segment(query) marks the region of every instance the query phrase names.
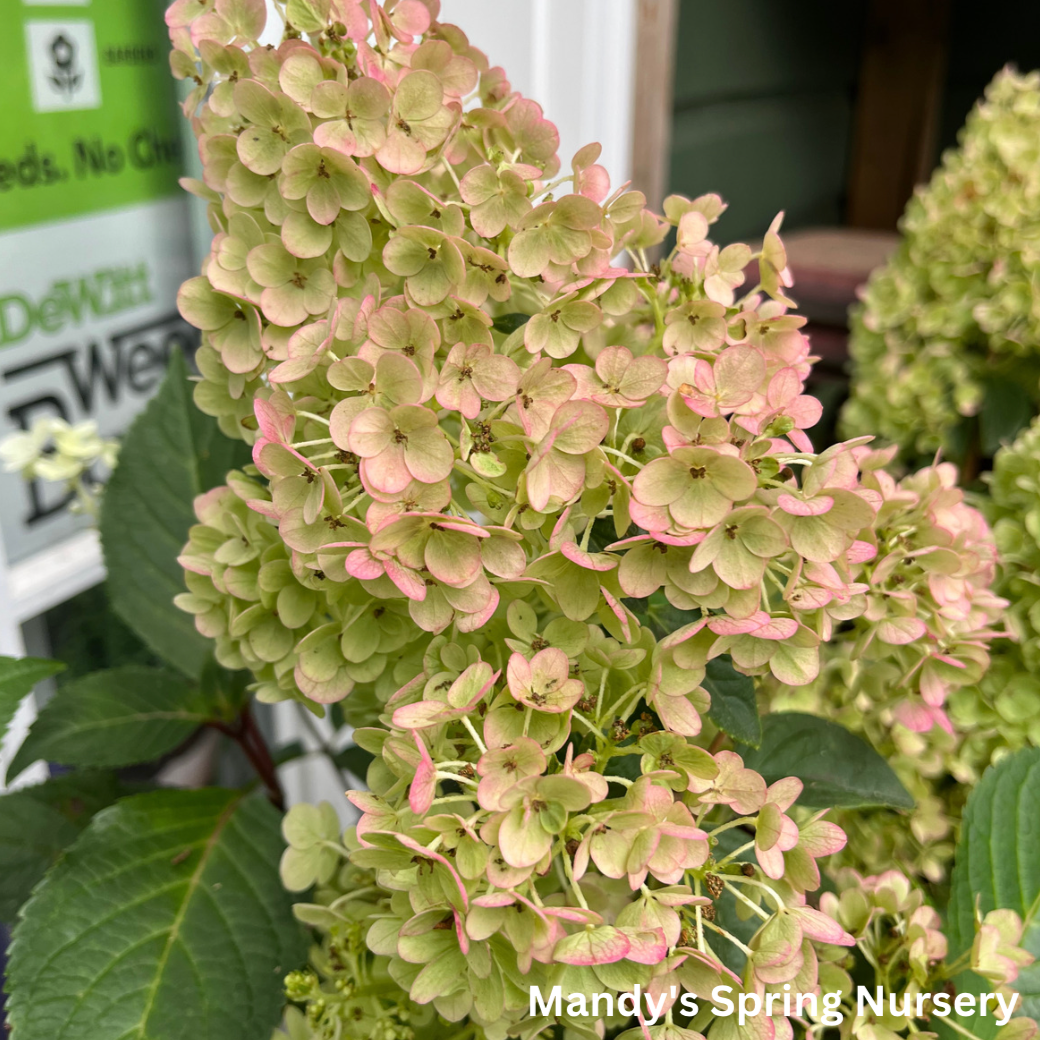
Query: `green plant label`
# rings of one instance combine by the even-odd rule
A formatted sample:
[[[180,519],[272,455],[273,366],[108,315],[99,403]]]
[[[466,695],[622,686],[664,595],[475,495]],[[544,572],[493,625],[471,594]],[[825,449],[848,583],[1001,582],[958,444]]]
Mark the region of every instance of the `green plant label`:
[[[0,71],[5,113],[0,130],[0,229],[11,229],[175,195],[182,164],[180,130],[167,56],[169,47],[160,4],[148,0],[103,0],[58,4],[14,0],[5,23],[5,55]]]

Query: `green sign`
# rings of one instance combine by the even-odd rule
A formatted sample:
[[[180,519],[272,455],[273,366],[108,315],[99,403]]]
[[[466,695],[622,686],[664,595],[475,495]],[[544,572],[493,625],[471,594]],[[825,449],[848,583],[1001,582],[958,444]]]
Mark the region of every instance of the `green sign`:
[[[82,215],[175,194],[182,167],[179,118],[168,60],[169,45],[161,0],[90,0],[63,4],[48,0],[4,0],[10,16],[5,20],[4,58],[0,65],[0,95],[3,99],[3,115],[0,119],[0,230]]]

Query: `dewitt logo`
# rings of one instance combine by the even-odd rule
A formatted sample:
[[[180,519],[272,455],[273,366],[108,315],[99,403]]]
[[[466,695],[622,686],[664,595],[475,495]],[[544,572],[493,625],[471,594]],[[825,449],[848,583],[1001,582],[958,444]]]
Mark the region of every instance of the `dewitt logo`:
[[[88,20],[52,21],[27,21],[25,25],[33,104],[37,112],[99,108],[101,99],[93,24]]]

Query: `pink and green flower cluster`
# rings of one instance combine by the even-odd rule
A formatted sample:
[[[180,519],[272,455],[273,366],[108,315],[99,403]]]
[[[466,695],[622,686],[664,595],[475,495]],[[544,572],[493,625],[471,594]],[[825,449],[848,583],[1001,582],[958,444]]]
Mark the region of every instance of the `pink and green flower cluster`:
[[[369,790],[350,795],[363,816],[349,839],[352,865],[375,871],[377,889],[391,905],[370,922],[369,951],[389,959],[387,970],[417,1004],[432,1003],[448,1022],[468,1017],[493,1035],[524,1021],[530,1004],[527,987],[563,978],[582,988],[671,990],[691,972],[710,970],[729,977],[717,947],[763,951],[749,957],[744,984],[761,987],[815,974],[815,943],[851,944],[851,937],[805,899],[821,882],[816,860],[843,847],[844,835],[820,813],[788,815],[803,786],[794,778],[768,785],[732,751],[709,752],[642,719],[631,729],[610,723],[610,704],[597,705],[564,651],[548,646],[531,657],[512,652],[503,676],[482,660],[468,664],[460,646],[437,639],[425,673],[388,704],[388,727],[358,730],[357,741],[378,755],[368,772]],[[715,901],[725,892],[763,922],[760,937],[746,946],[717,921]],[[310,868],[313,852],[290,847],[282,870],[291,886],[303,889],[319,878]],[[784,933],[781,948],[765,941],[775,931]],[[721,840],[740,835],[723,854]],[[598,652],[618,652],[608,641]]]
[[[850,434],[873,433],[897,444],[905,461],[929,459],[939,448],[973,472],[1040,409],[1040,316],[1034,303],[1040,268],[1040,148],[1040,72],[1018,72],[1009,65],[995,76],[959,134],[958,147],[947,151],[929,183],[918,188],[901,221],[902,244],[891,260],[872,274],[860,305],[853,310],[850,349],[854,364],[851,397],[843,412],[843,426]]]
[[[819,674],[819,647],[839,621],[869,612],[880,641],[927,641],[935,661],[910,679],[908,707],[920,726],[939,698],[932,673],[959,651],[920,618],[911,596],[866,594],[884,495],[858,472],[868,449],[853,441],[816,455],[805,432],[820,416],[819,402],[801,391],[812,358],[786,292],[786,261],[775,221],[757,254],[741,244],[719,249],[706,236],[725,205],[715,196],[667,199],[664,218],[649,213],[639,192],[611,188],[594,145],[581,151],[561,176],[554,127],[431,8],[413,1],[373,42],[366,7],[302,4],[311,42],[291,32],[278,49],[253,46],[262,19],[252,3],[171,8],[175,70],[201,81],[190,101],[204,165],[203,181],[189,185],[207,200],[216,236],[202,273],[180,291],[181,312],[204,332],[197,400],[253,445],[254,475],[200,502],[200,525],[184,558],[191,593],[181,601],[220,644],[222,661],[256,671],[264,697],[334,702],[366,683],[384,699],[414,675],[425,644],[438,633],[476,633],[518,598],[578,624],[595,618],[633,649],[645,638],[629,604],[661,590],[674,607],[702,612],[700,628],[648,651],[649,702],[667,726],[689,737],[700,732],[700,672],[707,660],[727,652],[740,670],[800,686]],[[673,228],[677,245],[659,269],[644,260]],[[633,258],[633,269],[613,265],[622,249]],[[744,284],[752,260],[758,284]]]
[[[717,195],[668,199],[658,216],[638,191],[612,186],[592,144],[561,167],[556,129],[455,26],[439,22],[437,0],[289,0],[281,45],[260,47],[262,0],[177,0],[168,12],[175,74],[195,84],[185,105],[199,140],[204,175],[186,186],[206,201],[215,238],[200,273],[181,288],[179,309],[202,333],[196,403],[252,448],[252,464],[197,500],[198,522],[181,557],[189,590],[178,599],[228,668],[250,668],[261,700],[296,700],[320,714],[333,703],[374,758],[355,803],[362,818],[341,846],[334,813],[304,805],[287,816],[283,879],[296,892],[317,884],[318,899],[297,912],[327,935],[315,975],[294,975],[289,994],[310,1008],[299,1030],[406,1040],[412,1023],[467,1019],[478,1037],[533,1036],[550,1023],[526,1020],[530,985],[562,982],[565,989],[702,993],[725,980],[756,992],[812,989],[857,937],[806,897],[821,885],[816,861],[844,847],[841,828],[796,804],[803,785],[789,776],[769,784],[742,761],[708,717],[707,667],[725,654],[740,672],[801,688],[819,677],[821,644],[855,621],[864,651],[890,647],[902,667],[898,717],[915,732],[945,726],[944,698],[982,667],[1001,603],[987,592],[992,566],[987,529],[958,499],[945,469],[897,487],[863,437],[816,453],[808,436],[821,407],[803,388],[814,358],[786,290],[791,286],[777,218],[757,251],[707,237],[725,207]],[[655,635],[646,601],[682,613],[683,622]],[[761,1040],[788,1040],[790,1020],[765,1018]],[[720,915],[759,921],[741,939]],[[674,232],[676,244],[658,265],[647,256]]]
[[[1020,469],[1030,467],[1031,440],[1025,434],[1016,446],[1000,452],[993,500],[979,503],[997,523],[995,532],[957,486],[954,466],[945,463],[927,467],[897,482],[876,465],[891,453],[874,453],[864,480],[884,498],[875,533],[879,553],[867,566],[866,608],[824,643],[820,676],[810,685],[796,688],[771,681],[765,696],[773,710],[802,710],[824,715],[865,736],[889,759],[916,802],[908,830],[893,829],[869,814],[843,813],[840,818],[851,839],[845,858],[881,871],[894,862],[937,882],[947,873],[966,790],[1003,751],[1036,742],[1036,693],[1021,651],[1030,645],[1030,565],[1036,545],[1026,531],[1031,492],[1016,485]]]

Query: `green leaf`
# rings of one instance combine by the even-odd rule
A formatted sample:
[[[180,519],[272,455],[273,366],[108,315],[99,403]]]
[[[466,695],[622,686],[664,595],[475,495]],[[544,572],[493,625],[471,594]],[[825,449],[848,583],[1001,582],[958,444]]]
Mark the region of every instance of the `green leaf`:
[[[33,888],[87,825],[96,812],[138,789],[123,783],[112,773],[89,772],[63,775],[0,797],[0,921],[11,923],[15,921],[19,907],[28,899]]]
[[[995,376],[985,381],[984,395],[979,415],[979,423],[982,454],[991,458],[1003,444],[1012,442],[1020,430],[1030,424],[1034,414],[1033,400],[1027,388],[1021,383],[1005,377]]]
[[[59,662],[45,659],[26,657],[20,658],[0,657],[0,740],[1,742],[24,697],[28,695],[38,682],[62,670],[65,666]]]
[[[711,704],[708,714],[715,724],[735,740],[756,749],[762,745],[762,723],[758,713],[754,682],[752,678],[736,671],[729,656],[723,655],[708,662],[703,686],[711,696]]]
[[[8,1019],[19,1040],[252,1040],[269,1036],[282,1011],[281,977],[304,960],[307,946],[278,878],[277,863],[282,850],[278,813],[263,799],[224,789],[165,791],[133,796],[101,812],[36,890],[14,932],[8,961]]]
[[[212,717],[197,688],[178,675],[162,670],[135,665],[95,673],[65,685],[43,707],[11,764],[8,776],[13,778],[39,758],[70,766],[116,767],[150,761],[172,751]]]
[[[115,611],[148,646],[166,661],[189,677],[199,677],[212,644],[195,630],[192,616],[173,606],[173,598],[184,590],[183,572],[176,560],[187,540],[189,527],[196,522],[192,506],[196,496],[223,482],[227,472],[244,460],[245,446],[224,436],[213,418],[204,415],[194,406],[186,363],[180,352],[174,352],[163,386],[125,434],[118,464],[108,483],[102,503],[100,529],[108,577],[108,592]]]
[[[356,745],[350,745],[339,751],[335,756],[335,762],[338,767],[346,770],[363,782],[367,775],[368,767],[375,757],[373,754]]]
[[[815,716],[799,713],[779,713],[765,716],[762,722],[762,740],[760,749],[747,751],[744,755],[745,765],[759,772],[769,784],[789,775],[802,779],[805,786],[799,802],[805,806],[862,808],[873,807],[913,809],[913,800],[889,765],[866,741],[837,724]]]
[[[495,330],[507,335],[511,334],[526,324],[530,320],[531,315],[520,313],[510,313],[501,315],[493,320],[492,326]]]
[[[636,741],[632,738],[627,738],[626,743],[619,746],[610,759],[610,766],[609,773],[614,776],[618,776],[633,781],[638,780],[641,775],[641,756],[636,745]],[[624,793],[619,789],[619,785],[615,785],[615,790],[619,795]],[[627,749],[628,752],[636,751],[638,753],[625,753]]]
[[[951,882],[951,892],[946,924],[951,962],[971,947],[975,936],[974,916],[976,897],[983,915],[995,909],[1013,909],[1026,925],[1021,946],[1040,959],[1040,829],[1040,748],[1027,748],[1010,755],[988,769],[967,798]],[[1022,970],[1012,987],[1022,995],[1022,1011],[1033,1018],[1040,1014],[1040,960]],[[993,991],[994,985],[972,972],[965,972],[955,980],[959,991],[972,992]],[[991,1020],[977,1017],[961,1022],[983,1040],[996,1033]]]

